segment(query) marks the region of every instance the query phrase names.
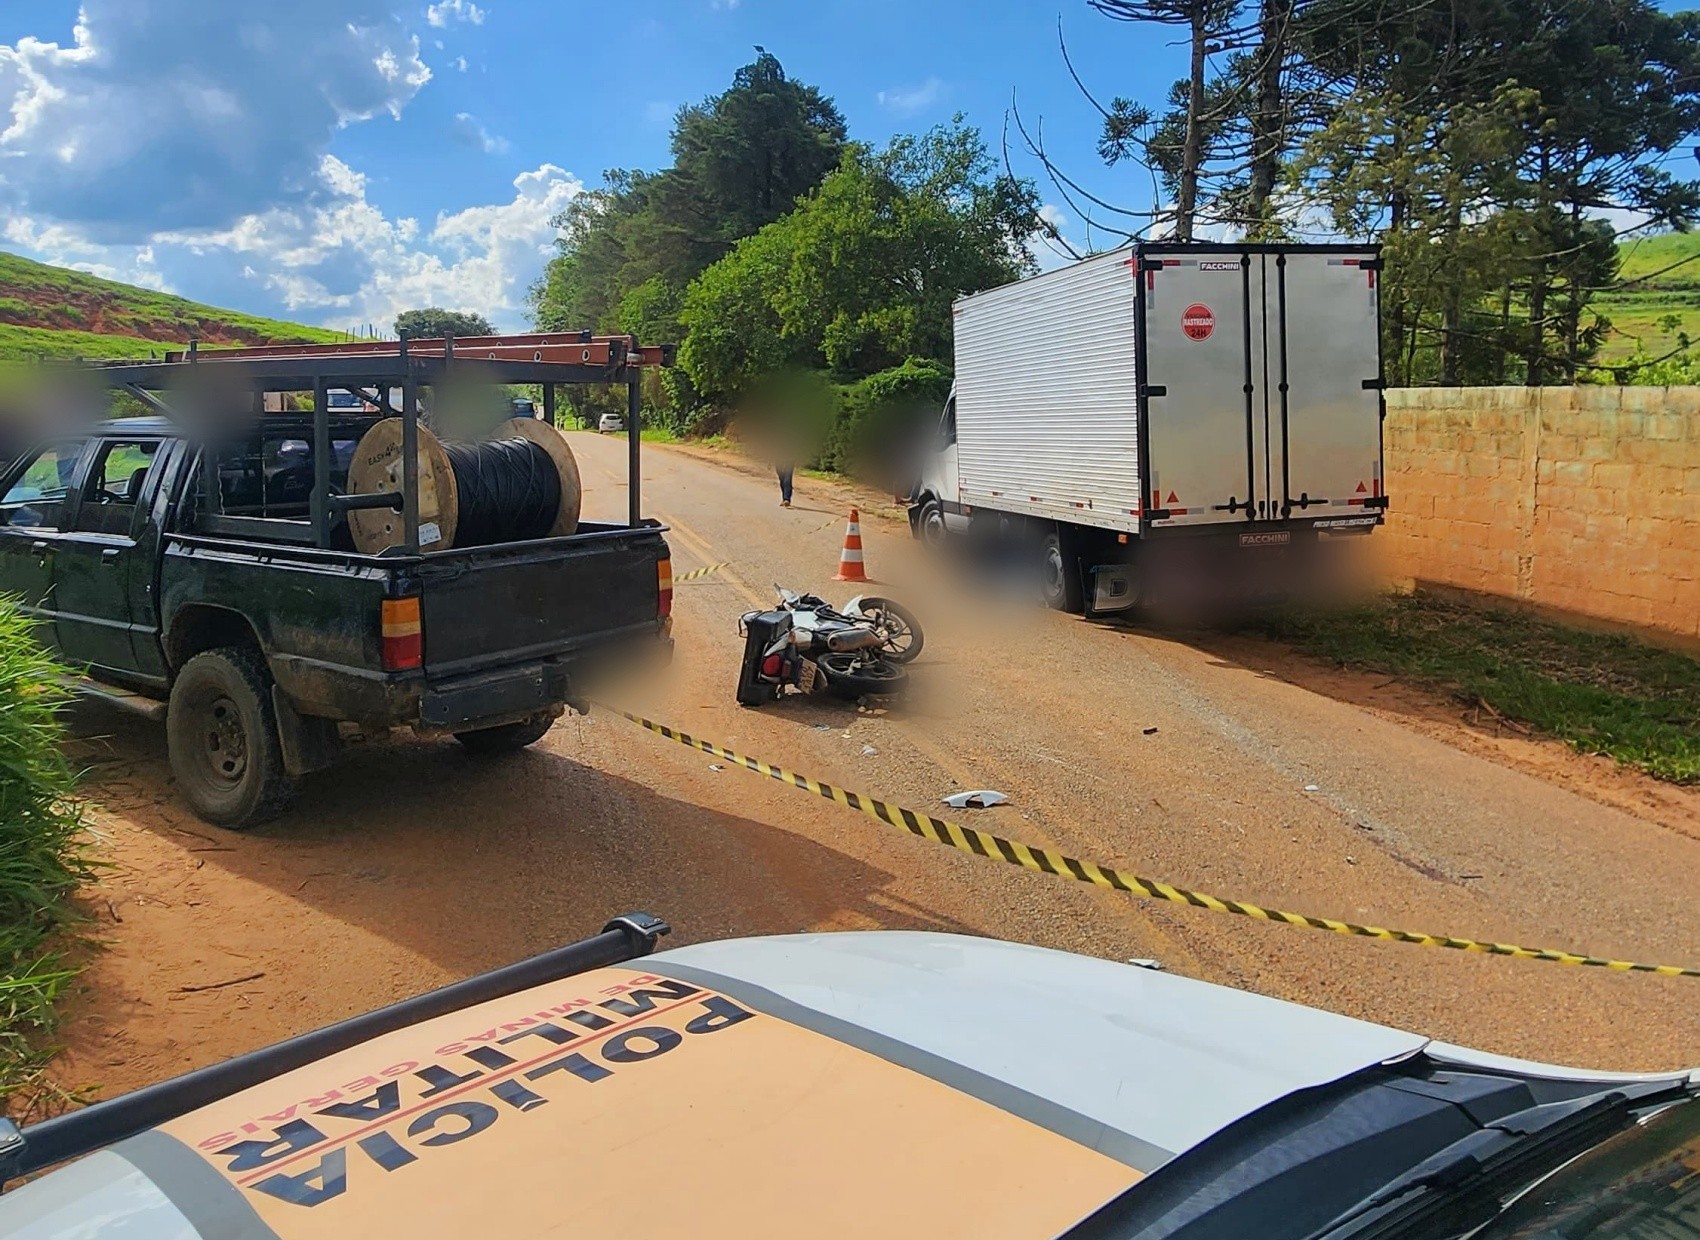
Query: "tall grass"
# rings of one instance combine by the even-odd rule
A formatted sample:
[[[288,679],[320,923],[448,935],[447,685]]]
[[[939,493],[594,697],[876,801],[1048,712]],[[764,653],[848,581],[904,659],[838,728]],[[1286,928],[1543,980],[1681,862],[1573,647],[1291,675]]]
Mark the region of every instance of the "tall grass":
[[[91,871],[82,849],[82,813],[74,795],[77,776],[64,755],[58,711],[67,696],[57,681],[62,672],[30,636],[30,624],[9,601],[0,600],[0,1102],[37,1082],[50,1051],[47,1043],[55,1024],[54,1004],[75,969],[65,960],[62,933],[75,918],[69,898]]]
[[[1420,592],[1337,612],[1289,612],[1266,618],[1262,625],[1270,634],[1343,666],[1368,668],[1418,682],[1451,687],[1462,700],[1487,705],[1505,717],[1525,722],[1585,753],[1609,755],[1621,763],[1675,784],[1700,784],[1700,661],[1616,635],[1588,632],[1537,619],[1526,613],[1465,605]]]

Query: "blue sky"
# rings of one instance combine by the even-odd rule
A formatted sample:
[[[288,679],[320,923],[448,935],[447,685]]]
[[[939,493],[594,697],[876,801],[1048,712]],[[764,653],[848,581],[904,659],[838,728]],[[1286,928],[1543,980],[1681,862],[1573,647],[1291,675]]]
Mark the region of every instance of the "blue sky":
[[[238,0],[32,0],[0,5],[0,247],[237,308],[338,326],[387,321],[404,307],[430,301],[484,311],[506,328],[523,326],[523,293],[549,253],[548,216],[609,167],[662,167],[674,110],[723,89],[758,44],[779,56],[787,71],[834,96],[856,138],[872,143],[945,121],[960,110],[997,144],[1012,97],[1044,129],[1060,161],[1100,195],[1146,207],[1151,187],[1132,171],[1105,170],[1094,155],[1095,115],[1070,82],[1055,43],[1060,15],[1082,74],[1105,92],[1149,96],[1165,89],[1180,61],[1164,35],[1109,22],[1074,0],[1056,6],[971,0],[660,0],[627,22],[615,10],[522,0],[297,0],[289,5]],[[1083,222],[1046,188],[1071,237],[1084,241]]]
[[[837,100],[854,137],[872,144],[964,114],[997,146],[1013,98],[1030,124],[1041,121],[1052,156],[1093,194],[1139,210],[1152,204],[1150,176],[1133,168],[1106,169],[1094,154],[1098,117],[1070,80],[1056,45],[1060,17],[1081,77],[1099,93],[1159,101],[1185,60],[1170,31],[1111,22],[1076,0],[659,0],[625,19],[621,9],[524,0],[82,0],[0,0],[0,247],[228,306],[341,327],[388,322],[400,308],[433,303],[483,311],[505,329],[524,326],[523,293],[550,253],[549,216],[609,167],[662,167],[674,109],[722,90],[758,44]],[[1115,238],[1094,236],[1011,135],[1018,170],[1037,177],[1045,200],[1073,242],[1109,245]]]

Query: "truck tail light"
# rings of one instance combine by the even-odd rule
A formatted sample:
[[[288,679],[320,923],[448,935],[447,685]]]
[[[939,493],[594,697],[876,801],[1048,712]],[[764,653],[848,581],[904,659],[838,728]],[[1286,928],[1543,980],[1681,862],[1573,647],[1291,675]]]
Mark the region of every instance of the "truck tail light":
[[[664,619],[671,616],[673,597],[673,581],[670,559],[663,558],[657,562],[658,592],[658,616]]]
[[[416,669],[422,665],[422,629],[420,599],[416,596],[381,600],[381,657],[384,670],[393,671]]]

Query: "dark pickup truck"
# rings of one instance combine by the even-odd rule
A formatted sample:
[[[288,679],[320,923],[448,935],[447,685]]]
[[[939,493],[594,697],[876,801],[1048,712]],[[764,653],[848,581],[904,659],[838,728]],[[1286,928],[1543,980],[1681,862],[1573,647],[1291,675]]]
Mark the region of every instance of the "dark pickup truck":
[[[346,496],[349,456],[370,419],[330,417],[322,399],[314,412],[268,414],[214,448],[184,434],[177,417],[115,419],[35,447],[0,475],[0,589],[37,618],[40,638],[85,677],[84,690],[165,718],[171,764],[182,796],[204,820],[237,829],[261,822],[284,805],[298,776],[333,763],[345,731],[376,734],[397,726],[454,737],[475,753],[499,753],[534,743],[602,674],[670,653],[671,570],[662,527],[636,515],[626,524],[582,522],[571,535],[422,552],[400,545],[372,555],[354,551],[346,533],[346,509],[377,507],[376,499],[314,499],[313,479],[328,483],[326,497]],[[321,470],[315,444],[331,448]]]

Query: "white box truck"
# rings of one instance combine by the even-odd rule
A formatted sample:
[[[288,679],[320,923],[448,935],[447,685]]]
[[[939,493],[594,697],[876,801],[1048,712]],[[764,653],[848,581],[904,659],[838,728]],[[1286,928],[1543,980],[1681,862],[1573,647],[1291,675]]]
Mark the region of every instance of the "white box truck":
[[[975,530],[1014,536],[1035,554],[1047,603],[1065,610],[1114,610],[1157,597],[1179,582],[1280,580],[1305,552],[1332,536],[1369,533],[1385,510],[1377,250],[1376,246],[1142,243],[959,300],[954,307],[955,383],[909,503],[915,536],[935,545]]]

